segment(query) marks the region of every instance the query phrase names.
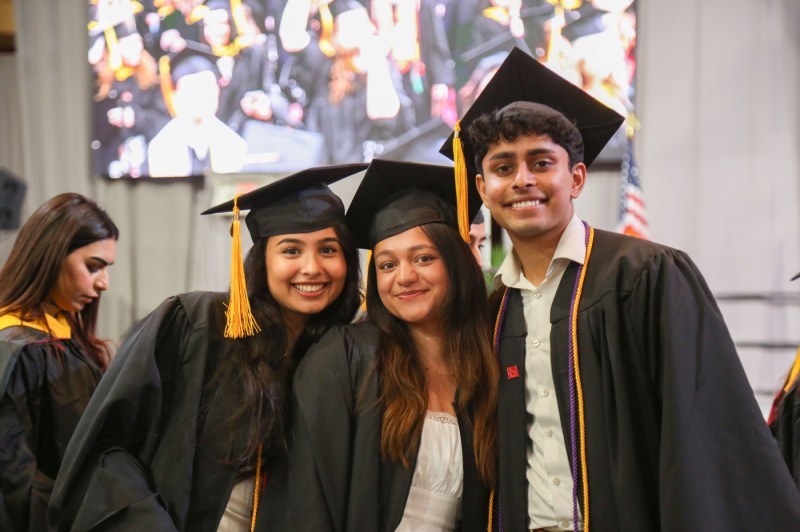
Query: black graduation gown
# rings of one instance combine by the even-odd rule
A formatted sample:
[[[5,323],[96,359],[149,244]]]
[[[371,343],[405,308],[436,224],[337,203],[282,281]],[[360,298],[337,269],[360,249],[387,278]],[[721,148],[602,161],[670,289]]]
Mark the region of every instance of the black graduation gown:
[[[414,463],[407,469],[401,463],[383,461],[380,455],[381,409],[377,407],[378,377],[373,370],[378,342],[378,331],[370,322],[333,328],[307,353],[297,370],[293,384],[291,413],[296,437],[290,449],[289,472],[289,530],[316,531],[393,531],[402,519],[414,471]],[[458,416],[464,467],[464,480],[462,500],[462,531],[485,530],[488,517],[488,491],[479,478],[474,460],[472,434],[463,415]],[[358,397],[365,407],[357,408]]]
[[[52,338],[45,332],[23,326],[15,326],[0,330],[0,437],[0,530],[11,532],[44,530],[46,526],[46,511],[52,488],[66,448],[80,417],[100,379],[102,371],[72,340]]]
[[[770,428],[797,487],[800,489],[800,379],[796,379],[790,388],[780,396],[775,416],[771,423]]]
[[[722,316],[700,272],[685,253],[639,239],[597,230],[578,312],[578,338],[585,411],[591,529],[605,531],[800,530],[800,499],[757,405]],[[520,293],[513,290],[501,338],[499,403],[500,501],[504,530],[524,530],[527,526],[526,446],[529,442],[526,425],[525,390],[525,326]],[[578,266],[573,262],[565,273],[551,309],[552,370],[566,443],[570,449],[568,370],[568,314]],[[510,379],[505,368],[516,366],[520,376]]]
[[[329,83],[333,61],[319,50],[318,38],[314,37],[303,51],[293,54],[292,75],[306,92],[309,102],[306,112],[306,121],[310,130],[321,133],[325,140],[325,161],[329,164],[339,164],[365,161],[364,143],[369,140],[383,141],[398,137],[415,125],[413,103],[405,91],[400,74],[392,63],[388,63],[394,88],[400,102],[400,109],[394,118],[370,119],[367,114],[366,103],[367,91],[365,74],[354,74],[353,89],[335,105],[329,101]]]
[[[107,371],[85,413],[68,448],[53,494],[48,518],[51,530],[180,531],[216,531],[238,473],[235,465],[221,460],[222,450],[216,447],[215,428],[201,423],[208,399],[203,392],[219,364],[224,362],[232,343],[223,337],[225,294],[195,292],[169,298],[132,329]],[[267,485],[259,506],[257,529],[283,530],[285,463],[267,463]]]

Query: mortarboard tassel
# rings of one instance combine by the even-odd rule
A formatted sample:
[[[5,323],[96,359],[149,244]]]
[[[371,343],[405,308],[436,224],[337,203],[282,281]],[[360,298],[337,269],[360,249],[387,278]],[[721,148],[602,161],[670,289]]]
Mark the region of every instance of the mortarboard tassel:
[[[320,2],[318,9],[321,25],[321,34],[319,40],[318,45],[323,54],[328,57],[332,57],[335,55],[336,51],[332,43],[333,30],[334,24],[334,19],[327,2]]]
[[[368,282],[369,274],[369,265],[372,259],[372,250],[367,250],[366,263],[367,267],[365,269],[363,277],[364,295],[360,309],[363,313],[367,311],[366,288]]]
[[[241,226],[237,198],[234,198],[232,233],[231,276],[230,298],[226,313],[227,322],[224,334],[225,338],[241,338],[255,335],[260,329],[252,313],[248,297],[243,265],[241,249]]]
[[[469,228],[470,222],[468,214],[468,191],[467,172],[464,154],[460,137],[460,121],[457,121],[454,127],[454,134],[453,145],[456,199],[457,201],[457,216],[460,235],[465,242],[469,243]]]
[[[160,87],[166,107],[171,117],[175,117],[175,111],[173,98],[174,88],[172,83],[169,57],[165,55],[159,58],[159,67]]]

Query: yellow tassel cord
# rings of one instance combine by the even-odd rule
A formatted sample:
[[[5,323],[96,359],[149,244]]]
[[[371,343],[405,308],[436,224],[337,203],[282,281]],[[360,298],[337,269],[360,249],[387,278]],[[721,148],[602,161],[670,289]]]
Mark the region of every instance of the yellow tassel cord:
[[[589,236],[584,264],[581,273],[576,293],[574,306],[575,312],[572,313],[572,341],[574,346],[573,359],[577,395],[580,453],[580,457],[584,506],[584,532],[590,532],[590,514],[587,459],[586,458],[586,440],[583,395],[579,363],[577,329],[577,313],[589,260],[593,245],[594,229],[589,226]]]
[[[243,266],[241,246],[241,225],[239,217],[238,198],[234,198],[232,233],[231,276],[230,298],[226,314],[227,321],[224,336],[228,338],[240,338],[254,335],[261,330],[253,317],[248,297]]]
[[[488,511],[488,521],[487,532],[492,532],[493,520],[493,513],[494,493],[493,489],[490,493]]]
[[[457,215],[460,235],[465,242],[469,243],[469,230],[470,222],[468,214],[468,193],[467,170],[460,135],[461,128],[459,120],[454,127],[453,151],[454,157],[455,184],[457,205]]]
[[[230,6],[236,31],[238,36],[244,35],[247,31],[247,20],[244,13],[241,0],[230,0]]]
[[[367,309],[366,296],[366,289],[368,280],[369,270],[369,266],[372,259],[372,251],[367,249],[366,266],[364,271],[363,282],[364,291],[363,292],[363,298],[360,310],[365,313]]]
[[[318,45],[323,54],[328,57],[332,57],[335,55],[336,51],[332,43],[333,28],[334,24],[334,19],[327,2],[320,2],[318,6],[321,25],[321,32]]]
[[[800,349],[798,349],[798,353],[794,362],[790,370],[789,374],[784,387],[784,391],[786,394],[797,379],[800,374]]]
[[[119,49],[119,44],[115,29],[111,27],[104,30],[104,33],[108,51],[109,68],[115,72],[122,67],[122,55]]]
[[[159,67],[160,87],[165,104],[170,116],[174,117],[175,113],[173,97],[174,89],[171,78],[170,60],[166,55],[159,58]]]
[[[260,494],[261,478],[262,456],[263,444],[259,444],[256,468],[255,482],[253,496],[253,508],[252,512],[250,532],[254,532],[256,521]]]

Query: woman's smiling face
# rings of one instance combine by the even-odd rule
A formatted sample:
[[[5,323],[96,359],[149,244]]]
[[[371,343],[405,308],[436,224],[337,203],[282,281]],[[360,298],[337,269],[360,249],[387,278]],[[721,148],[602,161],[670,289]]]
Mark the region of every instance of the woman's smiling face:
[[[284,317],[289,320],[298,320],[305,324],[309,316],[321,312],[336,300],[343,290],[347,271],[347,267],[343,248],[334,228],[331,227],[308,233],[281,234],[269,237],[266,246],[266,256],[267,284],[270,293],[282,308]]]

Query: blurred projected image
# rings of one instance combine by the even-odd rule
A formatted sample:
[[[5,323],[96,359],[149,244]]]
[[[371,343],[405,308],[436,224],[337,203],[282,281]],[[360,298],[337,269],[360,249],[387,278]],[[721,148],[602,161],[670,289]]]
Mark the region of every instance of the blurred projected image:
[[[89,0],[88,59],[93,75],[93,123],[91,145],[94,173],[114,178],[168,178],[244,172],[285,174],[313,165],[371,161],[375,157],[446,163],[436,150],[508,53],[516,45],[613,108],[628,116],[632,111],[635,35],[635,1],[615,0]],[[612,142],[597,161],[620,164],[625,133],[618,142]]]

